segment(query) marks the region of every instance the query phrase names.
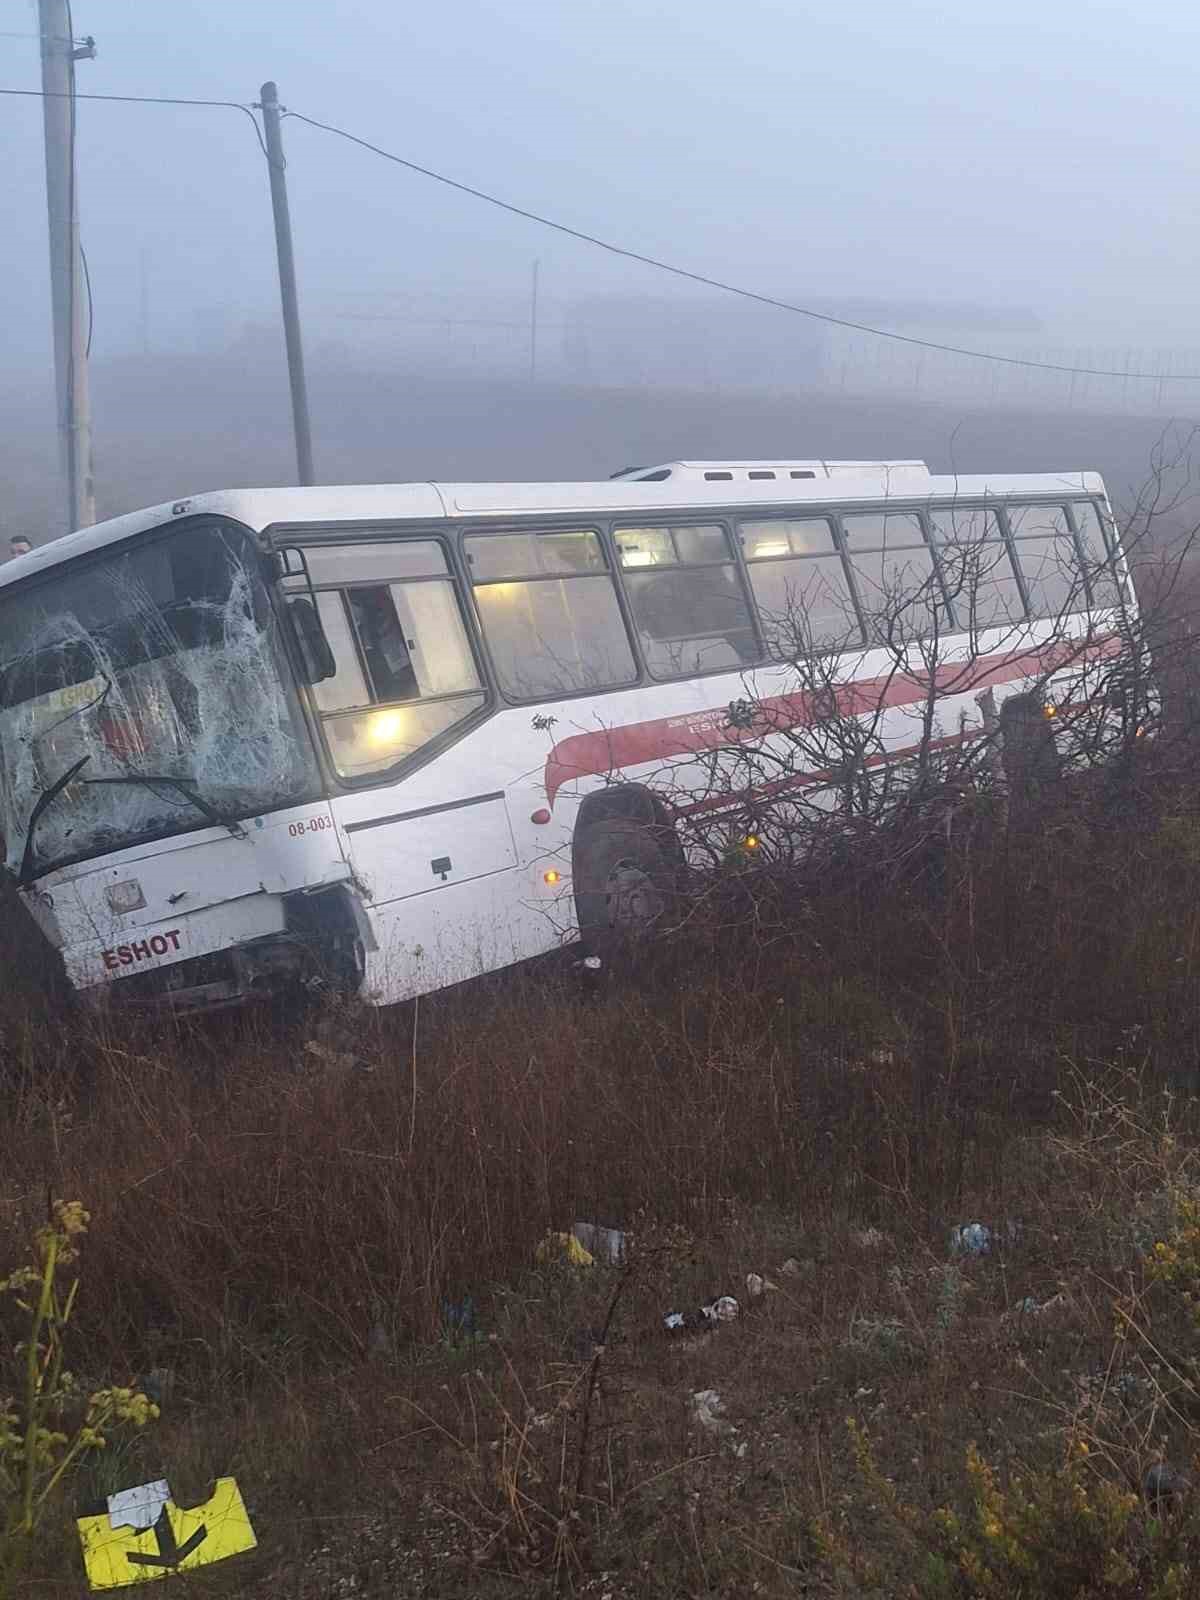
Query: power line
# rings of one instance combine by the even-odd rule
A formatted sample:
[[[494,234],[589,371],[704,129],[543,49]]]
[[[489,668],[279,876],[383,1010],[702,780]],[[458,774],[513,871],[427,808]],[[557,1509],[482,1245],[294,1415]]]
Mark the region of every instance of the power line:
[[[1152,373],[1047,362],[967,348],[869,325],[752,290],[626,247],[511,202],[387,150],[344,129],[293,110],[285,110],[283,115],[345,140],[410,171],[518,217],[619,257],[701,286],[828,325],[907,346],[1011,367],[1066,375],[1164,383],[1200,382],[1200,373]],[[265,158],[270,160],[253,107],[237,101],[177,97],[95,94],[79,94],[78,99],[152,105],[171,105],[233,108],[248,115]],[[43,97],[43,91],[0,88],[0,95]]]
[[[348,141],[406,169],[507,212],[615,255],[712,289],[833,326],[916,347],[1016,367],[1080,376],[1094,376],[1149,381],[1200,382],[1200,373],[1167,375],[1085,367],[1040,361],[969,349],[867,325],[748,289],[625,247],[515,204],[395,154],[341,128],[289,110],[285,115]]]
[[[86,93],[77,93],[73,98],[80,100],[149,105],[173,106],[212,107],[230,108],[243,112],[251,120],[262,155],[269,160],[259,125],[252,106],[245,103],[227,100],[156,96]],[[45,91],[0,87],[0,95],[40,98],[47,98]]]

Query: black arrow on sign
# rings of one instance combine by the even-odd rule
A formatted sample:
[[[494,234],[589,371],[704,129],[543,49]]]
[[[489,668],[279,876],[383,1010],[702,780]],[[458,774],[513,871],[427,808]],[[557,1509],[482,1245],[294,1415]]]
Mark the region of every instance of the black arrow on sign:
[[[158,1546],[158,1555],[139,1552],[129,1552],[126,1557],[131,1564],[172,1568],[180,1565],[207,1537],[207,1528],[202,1524],[181,1546],[177,1544],[165,1505],[153,1527]]]

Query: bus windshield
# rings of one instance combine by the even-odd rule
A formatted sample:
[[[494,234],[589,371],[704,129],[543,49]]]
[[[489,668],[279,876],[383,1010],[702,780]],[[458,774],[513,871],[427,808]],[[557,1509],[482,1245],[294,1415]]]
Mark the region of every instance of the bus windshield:
[[[226,823],[305,797],[317,784],[312,750],[287,687],[287,670],[256,549],[249,535],[233,523],[192,524],[96,560],[66,565],[35,586],[0,592],[0,815],[7,865],[27,880],[58,865],[192,827]]]

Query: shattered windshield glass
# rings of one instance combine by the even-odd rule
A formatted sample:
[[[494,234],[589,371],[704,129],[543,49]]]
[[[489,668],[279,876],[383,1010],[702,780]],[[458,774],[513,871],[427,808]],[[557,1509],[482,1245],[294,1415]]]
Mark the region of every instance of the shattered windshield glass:
[[[286,669],[256,551],[248,535],[232,524],[192,525],[98,560],[65,567],[35,587],[0,591],[0,820],[9,868],[29,876],[66,862],[188,827],[226,823],[301,798],[316,786],[311,747],[286,688]]]

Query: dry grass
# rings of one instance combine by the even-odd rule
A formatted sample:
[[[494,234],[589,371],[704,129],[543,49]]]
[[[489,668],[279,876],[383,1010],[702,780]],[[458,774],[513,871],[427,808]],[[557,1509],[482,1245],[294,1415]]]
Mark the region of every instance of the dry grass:
[[[214,1029],[96,1028],[19,977],[31,945],[8,914],[0,1261],[52,1194],[83,1198],[92,1213],[73,1356],[80,1374],[121,1382],[154,1371],[165,1389],[162,1421],[91,1465],[80,1492],[91,1496],[165,1473],[185,1497],[228,1471],[241,1481],[261,1538],[260,1551],[198,1581],[230,1595],[500,1595],[522,1590],[624,1595],[989,1593],[913,1533],[938,1506],[970,1507],[969,1441],[998,1472],[1055,1472],[1066,1440],[1091,1440],[1094,1471],[1127,1488],[1160,1456],[1186,1471],[1198,1440],[1190,1384],[1200,1344],[1181,1293],[1153,1280],[1143,1253],[1176,1225],[1175,1197],[1191,1182],[1200,964],[1200,818],[1183,752],[1165,748],[1080,794],[1057,797],[1020,833],[969,809],[921,850],[882,848],[832,884],[733,877],[702,923],[596,995],[551,963],[390,1012],[247,1018]],[[629,1227],[637,1245],[627,1268],[534,1266],[534,1246],[578,1217]],[[661,1317],[722,1292],[742,1298],[743,1317],[693,1345],[668,1340]],[[27,1584],[30,1596],[80,1592],[67,1505]],[[1149,1595],[1171,1562],[1139,1509],[1134,1579],[1122,1587],[1060,1586],[1059,1594]],[[981,1259],[950,1259],[949,1227],[978,1219],[996,1230],[997,1248]],[[732,1433],[709,1431],[690,1416],[693,1394],[718,1390]],[[480,1334],[458,1329],[445,1307],[471,1295]],[[849,1415],[872,1441],[866,1466],[845,1426]],[[748,1271],[778,1286],[748,1302]],[[1016,1309],[1061,1297],[1044,1315]]]

